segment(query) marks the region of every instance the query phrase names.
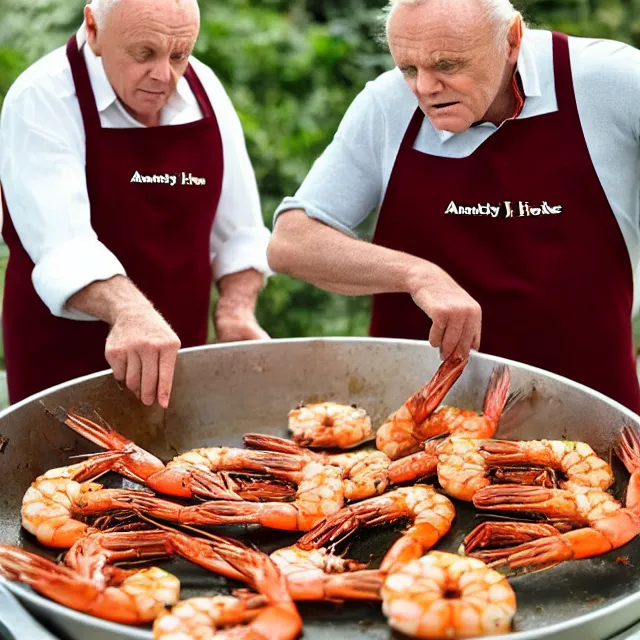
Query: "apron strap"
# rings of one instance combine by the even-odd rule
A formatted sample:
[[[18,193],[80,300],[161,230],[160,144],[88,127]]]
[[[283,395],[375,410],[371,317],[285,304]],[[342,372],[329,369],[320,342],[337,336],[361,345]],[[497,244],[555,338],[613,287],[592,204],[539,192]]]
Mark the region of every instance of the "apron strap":
[[[401,143],[398,153],[406,149],[412,149],[415,141],[423,123],[425,114],[418,105],[414,113]]]
[[[568,36],[564,33],[552,32],[553,57],[554,77],[555,89],[559,112],[564,116],[575,117],[579,123],[577,106],[574,89],[570,59]]]
[[[101,123],[84,56],[79,50],[77,44],[76,36],[72,35],[67,43],[67,56],[69,61],[76,92],[83,120],[86,138],[99,132],[101,128]]]
[[[194,95],[205,118],[211,117],[215,118],[215,114],[209,97],[202,84],[199,78],[193,69],[192,65],[190,63],[185,72],[184,76],[188,83]]]

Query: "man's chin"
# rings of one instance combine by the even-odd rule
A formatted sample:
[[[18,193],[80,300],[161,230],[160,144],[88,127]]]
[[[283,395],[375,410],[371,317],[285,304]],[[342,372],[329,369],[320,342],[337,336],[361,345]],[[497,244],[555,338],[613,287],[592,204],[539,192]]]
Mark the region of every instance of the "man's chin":
[[[466,121],[459,117],[450,117],[433,115],[429,115],[429,119],[434,128],[439,131],[445,131],[454,134],[461,133],[466,130],[469,129],[472,123]]]

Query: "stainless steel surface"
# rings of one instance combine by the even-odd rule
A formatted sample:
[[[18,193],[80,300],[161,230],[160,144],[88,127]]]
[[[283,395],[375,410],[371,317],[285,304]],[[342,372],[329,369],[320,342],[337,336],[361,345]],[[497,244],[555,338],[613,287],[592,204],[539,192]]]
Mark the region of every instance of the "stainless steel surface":
[[[619,634],[618,634],[608,640],[636,640],[640,639],[640,623],[635,625]]]
[[[127,392],[119,389],[108,372],[59,386],[0,413],[0,435],[9,441],[0,458],[0,477],[4,480],[0,500],[0,541],[34,548],[31,537],[20,529],[19,505],[22,495],[35,476],[49,468],[68,464],[70,454],[97,450],[44,413],[42,405],[69,407],[81,401],[96,409],[101,416],[119,430],[164,459],[196,446],[240,445],[243,433],[253,431],[286,436],[286,412],[299,402],[332,399],[366,406],[377,425],[430,377],[439,364],[438,353],[425,343],[413,341],[333,338],[242,343],[185,350],[180,354],[171,406],[167,413],[156,407],[147,410]],[[542,638],[602,640],[634,624],[640,616],[640,575],[634,567],[640,565],[640,540],[634,540],[623,548],[605,556],[561,565],[548,571],[512,579],[519,603],[512,640]],[[606,456],[623,424],[640,425],[640,418],[614,402],[579,385],[524,365],[511,363],[512,388],[522,387],[528,401],[501,423],[499,435],[512,438],[565,438],[585,440]],[[379,640],[392,637],[376,603],[349,603],[341,605],[306,605],[300,608],[305,619],[305,640],[364,637]],[[31,611],[49,622],[58,635],[74,639],[152,638],[149,630],[116,625],[66,609],[13,582],[9,587]],[[445,401],[450,404],[480,410],[487,380],[495,362],[508,362],[476,353]],[[224,581],[184,564],[172,563],[184,586],[183,596],[215,592]],[[437,547],[455,552],[463,536],[476,522],[470,505],[455,503],[458,514],[453,530]],[[234,535],[249,535],[268,545],[296,539],[282,534],[265,535],[234,529]],[[383,548],[377,533],[367,532],[361,549]],[[615,561],[619,556],[629,556],[631,567]],[[617,486],[618,495],[623,496],[624,486]]]
[[[56,640],[56,637],[48,631],[28,613],[11,591],[6,588],[4,579],[0,578],[0,633],[9,632],[14,640],[21,640],[24,638],[31,640]]]

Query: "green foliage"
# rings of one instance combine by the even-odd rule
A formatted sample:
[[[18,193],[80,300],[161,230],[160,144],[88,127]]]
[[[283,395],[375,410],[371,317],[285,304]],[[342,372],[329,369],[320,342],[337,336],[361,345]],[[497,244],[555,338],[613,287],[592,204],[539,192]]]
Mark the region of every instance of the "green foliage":
[[[375,38],[382,31],[379,16],[384,0],[201,0],[202,27],[195,54],[215,70],[228,91],[241,118],[261,192],[265,221],[271,226],[273,212],[282,197],[294,193],[314,161],[331,140],[347,106],[367,82],[392,65],[389,55]],[[317,335],[366,335],[370,300],[333,295],[286,276],[272,277],[260,299],[258,316],[265,329],[274,337]],[[0,101],[15,78],[25,66],[52,49],[63,44],[81,21],[84,0],[0,0]],[[575,35],[612,38],[640,45],[640,0],[525,0],[516,3],[532,26],[556,29]]]

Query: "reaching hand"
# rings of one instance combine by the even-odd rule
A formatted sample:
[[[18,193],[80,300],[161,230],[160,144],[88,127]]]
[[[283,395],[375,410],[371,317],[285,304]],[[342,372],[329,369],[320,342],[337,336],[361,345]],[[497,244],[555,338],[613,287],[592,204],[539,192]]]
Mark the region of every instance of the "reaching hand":
[[[145,405],[150,406],[157,400],[162,408],[167,408],[171,392],[177,355],[181,344],[177,335],[157,311],[149,304],[142,305],[122,310],[117,316],[107,339],[105,350],[105,356],[114,373],[115,378],[124,383]]]
[[[440,349],[441,356],[443,360],[455,353],[463,357],[468,356],[470,349],[479,349],[480,345],[482,312],[479,304],[443,270],[429,263],[428,267],[421,270],[413,280],[411,295],[414,301],[432,320],[432,326],[429,336],[429,341],[432,346]]]

